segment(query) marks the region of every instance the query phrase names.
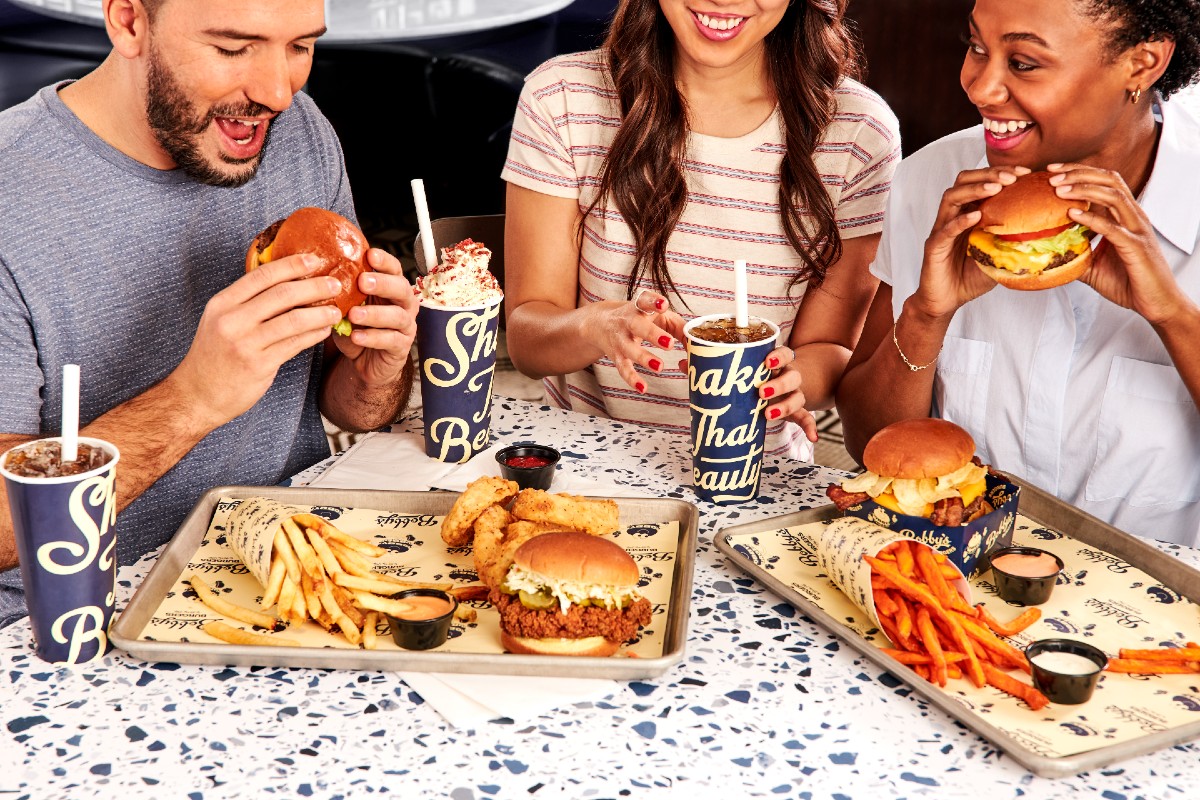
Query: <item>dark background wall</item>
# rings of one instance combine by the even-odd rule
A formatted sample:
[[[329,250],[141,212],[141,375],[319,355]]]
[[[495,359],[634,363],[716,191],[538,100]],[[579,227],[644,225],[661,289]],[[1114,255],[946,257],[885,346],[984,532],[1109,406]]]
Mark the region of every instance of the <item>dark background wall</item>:
[[[907,155],[945,134],[980,123],[978,113],[965,97],[959,82],[959,73],[966,50],[961,37],[967,32],[967,19],[975,0],[851,0],[847,14],[857,23],[868,66],[867,84],[887,101],[899,118],[904,151]]]

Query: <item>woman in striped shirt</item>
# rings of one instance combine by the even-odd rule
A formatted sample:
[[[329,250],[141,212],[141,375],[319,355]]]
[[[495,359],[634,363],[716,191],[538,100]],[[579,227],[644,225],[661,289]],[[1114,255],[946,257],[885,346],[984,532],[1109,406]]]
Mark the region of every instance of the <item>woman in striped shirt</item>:
[[[810,411],[831,407],[834,388],[858,337],[876,282],[867,268],[875,253],[892,172],[900,155],[896,118],[878,96],[857,82],[858,54],[843,22],[844,0],[622,0],[601,50],[553,58],[529,76],[520,101],[503,178],[508,181],[506,247],[507,337],[512,361],[524,374],[544,378],[548,396],[557,405],[682,434],[689,433],[687,373],[677,368],[685,319],[733,310],[733,260],[748,260],[750,313],[778,324],[785,344],[768,355],[774,376],[759,390],[768,401],[768,451],[808,460],[817,434]]]

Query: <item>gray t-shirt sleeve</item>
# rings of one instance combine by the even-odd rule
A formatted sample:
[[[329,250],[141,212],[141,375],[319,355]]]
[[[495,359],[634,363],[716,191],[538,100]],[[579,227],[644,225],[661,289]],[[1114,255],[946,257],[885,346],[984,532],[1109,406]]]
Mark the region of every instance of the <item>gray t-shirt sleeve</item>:
[[[0,432],[37,435],[40,431],[41,391],[43,387],[43,374],[38,362],[38,356],[29,314],[7,265],[0,261],[0,374],[6,386],[3,395],[4,401],[0,406]]]

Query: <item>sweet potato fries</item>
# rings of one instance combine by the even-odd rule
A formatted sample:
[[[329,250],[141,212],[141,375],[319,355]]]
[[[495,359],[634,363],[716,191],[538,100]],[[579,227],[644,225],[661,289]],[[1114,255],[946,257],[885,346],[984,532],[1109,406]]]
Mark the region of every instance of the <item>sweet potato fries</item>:
[[[882,649],[902,664],[909,665],[920,676],[944,688],[949,679],[965,677],[978,687],[990,685],[1025,702],[1032,710],[1039,710],[1050,702],[1039,690],[1007,674],[1011,669],[1030,670],[1023,653],[999,637],[1015,635],[1038,619],[1041,613],[1033,607],[1008,623],[1000,623],[981,606],[971,607],[951,583],[960,574],[944,557],[923,546],[902,539],[888,546],[875,557],[863,556],[872,569],[871,581],[877,616],[885,634],[897,647]]]

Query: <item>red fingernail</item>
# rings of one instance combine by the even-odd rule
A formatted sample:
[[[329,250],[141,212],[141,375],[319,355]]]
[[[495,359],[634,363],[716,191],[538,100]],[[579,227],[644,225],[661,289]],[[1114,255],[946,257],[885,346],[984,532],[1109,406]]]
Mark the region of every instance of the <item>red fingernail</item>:
[[[781,413],[778,408],[773,408],[769,410],[768,415],[770,419],[774,419],[779,417]]]
[[[764,398],[768,398],[774,395],[775,391],[773,387],[765,387],[763,390],[762,395]]]
[[[774,369],[779,366],[779,359],[775,357],[771,357],[769,360],[769,368]]]
[[[641,393],[645,393],[645,384],[639,381],[635,384],[635,388],[637,392]]]
[[[669,336],[664,335],[659,338],[658,342],[661,348],[665,349],[670,348],[672,340]]]
[[[665,300],[661,298],[655,299],[655,306],[656,310],[662,310],[665,306]]]
[[[654,371],[659,371],[662,366],[661,362],[657,359],[651,359],[649,363],[649,368]]]

